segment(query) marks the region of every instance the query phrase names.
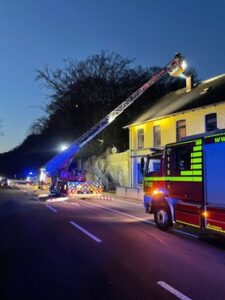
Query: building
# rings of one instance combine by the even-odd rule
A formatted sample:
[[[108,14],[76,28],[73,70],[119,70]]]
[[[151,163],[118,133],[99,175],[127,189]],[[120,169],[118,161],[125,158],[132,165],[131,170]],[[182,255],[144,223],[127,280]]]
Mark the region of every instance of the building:
[[[178,141],[187,136],[198,134],[208,131],[225,128],[225,74],[206,80],[193,86],[189,77],[185,88],[170,93],[158,100],[156,105],[152,106],[125,127],[129,129],[130,169],[130,187],[134,189],[140,189],[142,182],[141,161],[145,159],[147,155],[151,153],[151,147],[162,148],[165,144]]]

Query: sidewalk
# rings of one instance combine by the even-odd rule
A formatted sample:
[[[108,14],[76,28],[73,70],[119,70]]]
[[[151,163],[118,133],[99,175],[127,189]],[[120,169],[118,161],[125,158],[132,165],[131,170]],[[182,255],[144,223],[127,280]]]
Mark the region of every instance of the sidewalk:
[[[110,201],[110,197],[112,199],[119,199],[125,201],[133,202],[136,203],[141,204],[143,203],[142,200],[132,198],[122,197],[115,194],[117,193],[113,192],[103,192],[102,195],[103,199],[106,199],[106,201],[108,197]]]

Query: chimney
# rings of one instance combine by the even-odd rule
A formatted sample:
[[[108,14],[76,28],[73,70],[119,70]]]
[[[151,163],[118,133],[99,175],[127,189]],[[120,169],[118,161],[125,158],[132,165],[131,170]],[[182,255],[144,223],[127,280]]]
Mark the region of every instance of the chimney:
[[[192,89],[192,78],[189,74],[186,78],[186,92],[190,92]]]

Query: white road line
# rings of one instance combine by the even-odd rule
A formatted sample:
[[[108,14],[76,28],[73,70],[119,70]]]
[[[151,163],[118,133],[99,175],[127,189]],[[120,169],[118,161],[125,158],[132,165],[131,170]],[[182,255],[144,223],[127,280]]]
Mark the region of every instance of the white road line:
[[[70,204],[78,206],[81,206],[77,203],[69,202],[67,202],[63,200],[62,202],[70,205]]]
[[[49,205],[46,205],[46,207],[47,207],[51,210],[56,213],[58,212],[56,209]]]
[[[34,197],[29,198],[37,201],[40,201],[38,197],[32,196]]]
[[[192,234],[184,232],[180,230],[174,229],[173,231],[178,233],[179,234],[186,235],[193,238],[199,239],[199,236]]]
[[[74,222],[72,221],[69,222],[69,223],[78,229],[91,238],[97,242],[100,243],[103,241],[101,240],[86,230]]]
[[[106,210],[120,214],[134,219],[145,222],[145,223],[149,223],[150,224],[155,225],[155,222],[146,220],[142,218],[137,217],[129,214],[118,211],[114,209],[108,208],[98,205],[91,203],[85,201],[85,203],[90,205],[98,207]]]
[[[188,297],[177,290],[173,288],[173,287],[162,281],[158,281],[157,284],[161,286],[163,288],[170,292],[171,294],[175,295],[178,299],[185,300],[190,300],[192,299]]]
[[[68,199],[67,197],[56,197],[58,198],[53,198],[47,199],[47,202],[61,202]]]
[[[112,200],[125,203],[129,203],[137,206],[144,207],[142,204],[137,203],[125,200],[121,200],[116,198],[112,198]]]
[[[145,223],[151,224],[155,226],[156,226],[156,223],[153,221],[149,221],[142,218],[137,217],[129,214],[118,211],[114,209],[108,208],[102,206],[87,202],[82,200],[83,204],[85,202],[87,204],[101,208],[106,210],[120,214],[137,220],[141,221]],[[188,236],[194,238],[198,239],[199,237],[195,235],[187,233],[174,229],[173,231],[174,231],[180,234]],[[79,201],[81,201],[80,199]]]
[[[77,203],[69,202],[69,204],[76,205],[77,206],[81,206]]]

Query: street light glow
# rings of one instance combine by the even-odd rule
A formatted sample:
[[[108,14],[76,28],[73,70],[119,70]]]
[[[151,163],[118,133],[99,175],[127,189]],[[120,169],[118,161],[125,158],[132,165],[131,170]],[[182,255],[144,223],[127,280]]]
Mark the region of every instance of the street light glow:
[[[66,151],[64,150],[68,149],[68,145],[67,145],[64,144],[60,146],[60,151]]]

